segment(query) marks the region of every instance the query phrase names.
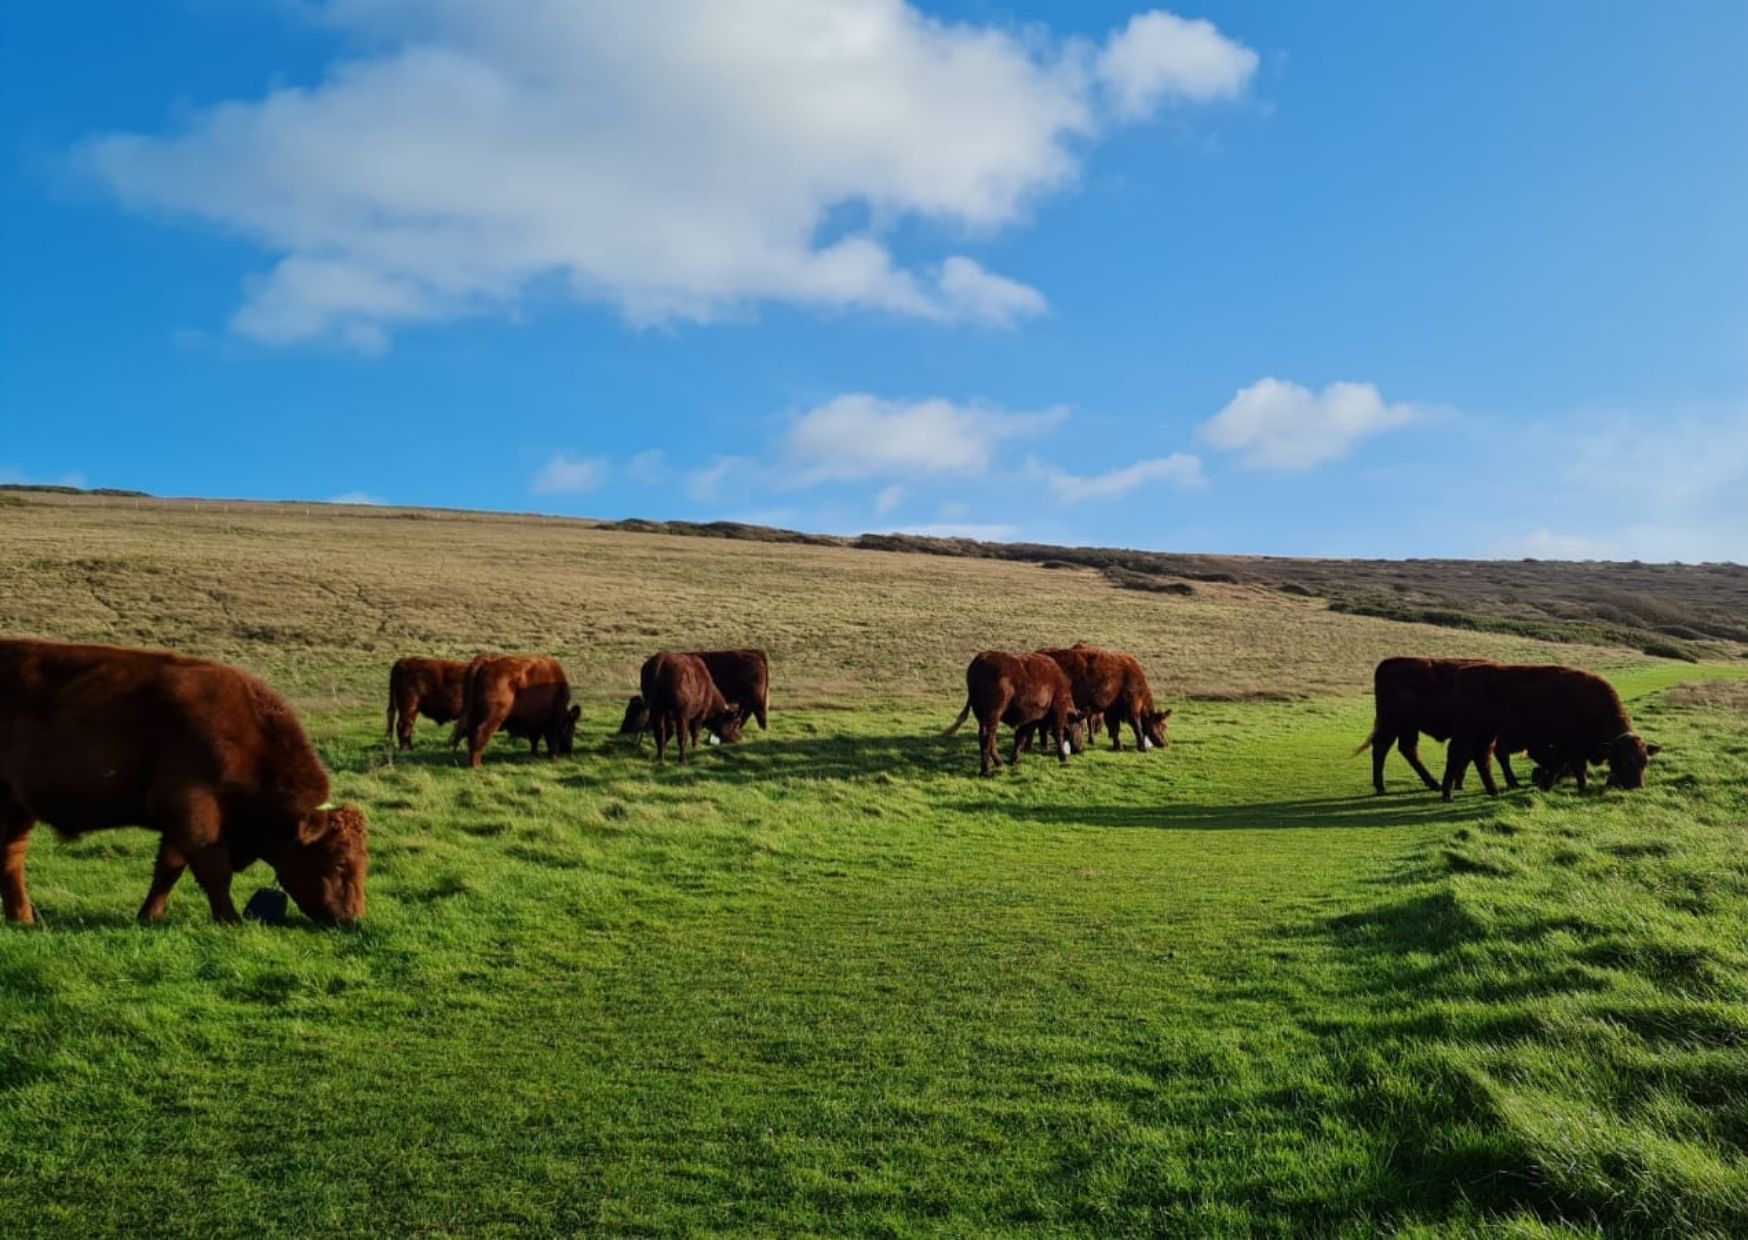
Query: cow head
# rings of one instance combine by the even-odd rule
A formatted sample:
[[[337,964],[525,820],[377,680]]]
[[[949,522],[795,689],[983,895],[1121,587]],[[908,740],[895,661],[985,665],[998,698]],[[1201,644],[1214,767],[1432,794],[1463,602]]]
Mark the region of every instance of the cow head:
[[[725,743],[738,742],[742,736],[742,721],[738,707],[729,703],[724,709],[706,718],[706,727]]]
[[[324,925],[351,925],[363,916],[365,909],[365,883],[368,866],[365,817],[357,807],[345,805],[335,808],[327,806],[306,812],[297,822],[293,836],[274,865],[279,880],[298,907],[315,922]]]
[[[1163,748],[1170,746],[1167,731],[1168,721],[1173,712],[1170,707],[1163,711],[1148,711],[1143,714],[1143,733],[1155,748]]]
[[[649,713],[643,697],[639,695],[633,695],[629,700],[618,733],[624,735],[640,734],[649,728]]]
[[[1651,757],[1660,751],[1660,745],[1648,744],[1634,732],[1624,732],[1608,744],[1606,758],[1609,771],[1608,787],[1634,789],[1644,787],[1645,771]]]
[[[550,755],[570,755],[574,750],[575,734],[580,715],[580,705],[573,704],[566,711],[554,715],[549,722],[544,735]]]

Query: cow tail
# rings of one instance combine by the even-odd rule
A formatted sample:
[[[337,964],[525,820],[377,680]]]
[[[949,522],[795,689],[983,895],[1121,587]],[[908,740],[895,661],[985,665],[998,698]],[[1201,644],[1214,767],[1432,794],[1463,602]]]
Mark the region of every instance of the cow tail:
[[[394,689],[391,683],[388,703],[386,728],[388,736],[392,739],[395,735],[396,713],[396,702]]]
[[[1371,748],[1378,737],[1382,724],[1381,719],[1375,717],[1373,729],[1367,737],[1353,752],[1352,756],[1357,756]]]
[[[972,703],[968,697],[965,705],[952,725],[945,729],[941,736],[952,736],[962,726],[969,716],[972,708]]]
[[[477,682],[482,663],[478,658],[470,663],[465,677],[461,711],[451,735],[450,746],[453,750],[463,738],[469,736],[473,729],[473,719],[477,695]]]

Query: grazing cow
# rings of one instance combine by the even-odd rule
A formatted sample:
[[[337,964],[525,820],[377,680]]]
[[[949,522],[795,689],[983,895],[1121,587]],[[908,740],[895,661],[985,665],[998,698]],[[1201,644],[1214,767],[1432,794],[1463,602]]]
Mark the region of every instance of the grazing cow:
[[[679,761],[685,762],[688,743],[696,749],[701,729],[707,728],[727,741],[738,740],[741,729],[739,705],[726,701],[700,655],[662,651],[650,657],[642,667],[640,679],[651,725],[655,731],[658,761],[665,761],[665,750],[670,736],[677,740]]]
[[[479,768],[485,748],[498,730],[530,741],[531,753],[538,754],[540,742],[545,740],[549,758],[571,754],[581,707],[573,704],[565,671],[559,661],[543,656],[480,655],[467,666],[463,709],[451,743],[465,735],[469,742],[470,766]]]
[[[1458,668],[1480,665],[1499,666],[1483,660],[1412,657],[1390,657],[1379,662],[1374,673],[1375,720],[1372,732],[1354,753],[1372,749],[1374,791],[1380,796],[1386,792],[1383,776],[1384,763],[1391,746],[1395,745],[1430,790],[1440,787],[1418,755],[1418,739],[1423,733],[1440,741],[1449,741],[1454,727],[1454,694]],[[1481,770],[1496,751],[1508,787],[1517,788],[1518,781],[1509,761],[1510,750],[1489,745],[1474,753],[1473,762]]]
[[[1075,709],[1083,721],[1104,720],[1115,752],[1122,750],[1120,728],[1125,722],[1131,728],[1138,751],[1168,747],[1167,724],[1173,710],[1157,710],[1147,679],[1137,660],[1127,653],[1109,651],[1079,642],[1071,648],[1042,650],[1062,668],[1070,683]]]
[[[153,923],[163,916],[171,890],[186,868],[192,868],[218,922],[240,921],[230,894],[232,875],[257,860],[268,862],[299,909],[321,924],[350,924],[363,916],[368,859],[364,815],[354,806],[331,807],[329,779],[299,720],[281,696],[237,669],[172,653],[7,639],[0,644],[0,896],[6,920],[30,924],[36,919],[25,887],[24,860],[30,833],[40,820],[68,840],[95,830],[138,825],[161,835],[154,873],[139,919]]]
[[[450,723],[460,718],[463,713],[467,664],[462,662],[420,657],[405,657],[396,661],[391,671],[387,715],[387,731],[398,738],[399,749],[408,750],[413,748],[414,725],[420,713],[439,724]]]
[[[1477,663],[1457,669],[1452,702],[1452,733],[1442,791],[1444,799],[1450,801],[1458,772],[1494,741],[1502,751],[1529,749],[1541,765],[1535,782],[1545,790],[1570,769],[1584,790],[1588,763],[1609,765],[1608,786],[1624,789],[1642,788],[1648,762],[1661,748],[1638,737],[1615,689],[1600,676],[1578,669],[1555,665],[1508,665]],[[1486,765],[1477,764],[1488,795],[1499,792]]]
[[[1020,654],[987,650],[975,656],[966,670],[967,701],[956,720],[942,735],[953,735],[973,711],[978,719],[982,776],[991,776],[1002,763],[996,747],[998,725],[1005,722],[1016,731],[1009,763],[1018,764],[1022,738],[1032,730],[1048,731],[1061,763],[1066,763],[1072,749],[1080,745],[1080,726],[1068,677],[1054,660],[1042,653]]]
[[[769,662],[765,651],[756,649],[731,650],[686,652],[701,659],[725,700],[734,704],[742,730],[749,719],[756,718],[762,731],[768,727]],[[621,735],[638,735],[641,745],[641,734],[650,729],[650,715],[643,693],[629,699],[619,730]],[[737,728],[735,737],[726,739],[738,739],[740,732]]]

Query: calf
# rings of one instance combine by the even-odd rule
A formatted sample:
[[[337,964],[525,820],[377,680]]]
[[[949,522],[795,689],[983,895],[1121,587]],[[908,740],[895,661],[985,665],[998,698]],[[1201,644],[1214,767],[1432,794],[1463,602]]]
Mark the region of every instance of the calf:
[[[353,806],[331,806],[329,778],[298,719],[284,699],[264,684],[235,668],[164,652],[34,641],[0,640],[0,899],[7,920],[29,924],[36,918],[25,887],[24,854],[34,825],[46,821],[63,839],[121,826],[141,826],[161,835],[154,872],[139,918],[152,923],[163,917],[171,891],[185,869],[192,868],[217,922],[240,920],[229,893],[233,874],[258,860],[267,862],[298,907],[319,924],[350,924],[363,916],[368,858],[364,815]]]
[[[944,735],[953,735],[972,712],[978,718],[982,776],[991,776],[1002,763],[996,748],[998,725],[1004,722],[1016,730],[1009,763],[1018,763],[1023,735],[1031,728],[1048,731],[1061,763],[1066,763],[1072,749],[1080,744],[1079,720],[1075,712],[1071,686],[1061,667],[1047,655],[985,651],[975,656],[966,670],[967,703]]]
[[[415,721],[421,713],[438,724],[450,723],[460,718],[463,711],[468,663],[421,657],[405,657],[396,661],[391,670],[387,716],[388,733],[397,737],[400,750],[412,750]]]
[[[566,672],[558,661],[544,656],[480,655],[466,667],[463,709],[451,742],[465,736],[469,742],[470,766],[480,768],[485,748],[499,729],[530,742],[531,753],[538,753],[541,741],[545,740],[549,758],[572,753],[580,706],[572,704]]]
[[[739,740],[741,729],[739,707],[726,701],[700,655],[664,651],[650,657],[641,668],[640,681],[651,727],[655,730],[658,762],[664,762],[667,743],[671,736],[677,741],[679,761],[685,762],[688,743],[695,749],[702,729],[706,727],[727,741]]]
[[[1541,765],[1537,786],[1550,787],[1569,769],[1585,789],[1587,763],[1608,764],[1610,788],[1635,789],[1643,786],[1646,766],[1661,748],[1638,737],[1616,691],[1605,679],[1583,670],[1556,665],[1521,666],[1478,663],[1457,669],[1453,695],[1452,734],[1442,791],[1447,802],[1457,784],[1456,774],[1491,742],[1503,750],[1530,749]],[[1487,765],[1478,765],[1488,795],[1498,794]]]

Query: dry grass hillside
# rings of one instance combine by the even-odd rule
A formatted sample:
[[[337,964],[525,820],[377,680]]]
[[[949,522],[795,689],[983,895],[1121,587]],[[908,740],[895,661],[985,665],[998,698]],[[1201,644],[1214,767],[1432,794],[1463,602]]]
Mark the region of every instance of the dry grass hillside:
[[[388,662],[407,653],[467,656],[481,649],[550,651],[565,659],[586,698],[614,698],[632,686],[640,660],[656,648],[758,644],[772,652],[779,695],[793,706],[957,695],[965,659],[978,648],[1039,646],[1089,640],[1132,649],[1171,698],[1231,699],[1355,695],[1368,690],[1370,667],[1386,653],[1477,654],[1533,661],[1617,664],[1643,657],[1626,645],[1550,645],[1511,635],[1413,624],[1332,610],[1327,600],[1257,582],[1199,580],[1173,592],[1125,588],[1097,567],[824,545],[627,532],[584,522],[472,514],[38,494],[0,507],[0,632],[173,648],[250,665],[315,706],[352,707],[376,699]]]

